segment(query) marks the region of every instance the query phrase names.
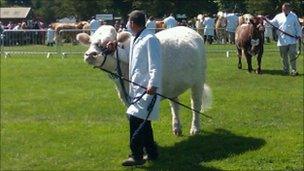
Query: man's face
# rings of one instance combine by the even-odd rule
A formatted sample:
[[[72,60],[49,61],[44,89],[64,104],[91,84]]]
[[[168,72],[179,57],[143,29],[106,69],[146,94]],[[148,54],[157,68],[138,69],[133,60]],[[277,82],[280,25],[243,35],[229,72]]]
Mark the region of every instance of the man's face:
[[[290,10],[291,9],[287,6],[283,5],[282,8],[282,12],[286,13],[284,14],[289,14]]]
[[[130,26],[131,31],[133,35],[134,35],[136,31],[135,27],[136,27],[133,21],[129,20]]]

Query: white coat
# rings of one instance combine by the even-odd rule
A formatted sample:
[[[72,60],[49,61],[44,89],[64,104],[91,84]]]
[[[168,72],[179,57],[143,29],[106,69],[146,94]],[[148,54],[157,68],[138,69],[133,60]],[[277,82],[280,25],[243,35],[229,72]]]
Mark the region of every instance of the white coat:
[[[55,31],[53,29],[49,28],[47,30],[46,38],[47,36],[46,41],[46,43],[54,43]]]
[[[213,36],[214,36],[214,29],[215,23],[215,19],[210,17],[206,17],[203,23],[204,27],[204,35]]]
[[[170,16],[168,17],[163,20],[165,25],[167,29],[170,28],[176,27],[177,26],[177,22],[175,18],[172,16]]]
[[[146,23],[146,27],[151,33],[155,34],[156,30],[156,21],[154,20],[150,21],[152,20],[148,20]]]
[[[276,15],[270,22],[275,26],[279,28],[285,32],[289,33],[291,35],[297,36],[301,36],[301,27],[296,14],[292,12],[291,11],[287,16],[287,18],[283,12],[281,13]],[[279,31],[278,30],[278,35],[279,35],[278,39],[277,46],[284,46],[297,43],[297,39],[291,37]]]
[[[133,36],[130,43],[129,66],[129,76],[131,81],[146,87],[152,86],[157,87],[157,92],[160,93],[161,81],[162,76],[161,65],[161,49],[159,40],[147,29],[144,29],[134,43],[134,38]],[[127,110],[127,114],[143,119],[146,119],[148,113],[147,108],[151,102],[153,95],[145,94],[139,101],[134,104],[130,105]],[[135,85],[130,84],[129,93],[130,97],[132,98],[141,96],[145,90]],[[157,95],[157,99],[148,120],[155,120],[159,118],[159,113],[160,97]]]

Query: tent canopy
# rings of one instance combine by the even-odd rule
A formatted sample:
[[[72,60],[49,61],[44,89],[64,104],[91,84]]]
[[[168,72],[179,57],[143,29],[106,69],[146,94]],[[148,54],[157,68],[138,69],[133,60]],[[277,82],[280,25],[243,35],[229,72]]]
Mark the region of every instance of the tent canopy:
[[[0,19],[22,19],[27,17],[31,8],[29,7],[12,7],[10,8],[0,8]]]

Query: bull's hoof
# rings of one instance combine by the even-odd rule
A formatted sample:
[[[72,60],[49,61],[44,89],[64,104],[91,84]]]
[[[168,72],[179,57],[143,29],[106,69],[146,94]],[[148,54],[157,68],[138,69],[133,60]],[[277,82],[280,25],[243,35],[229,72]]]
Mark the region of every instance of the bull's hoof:
[[[190,133],[190,135],[194,136],[192,135],[198,135],[200,132],[200,130],[196,128],[191,128]]]
[[[173,134],[177,136],[182,136],[182,130],[177,128],[175,129],[173,129]]]
[[[260,70],[256,70],[257,75],[258,74],[262,74],[262,71]]]

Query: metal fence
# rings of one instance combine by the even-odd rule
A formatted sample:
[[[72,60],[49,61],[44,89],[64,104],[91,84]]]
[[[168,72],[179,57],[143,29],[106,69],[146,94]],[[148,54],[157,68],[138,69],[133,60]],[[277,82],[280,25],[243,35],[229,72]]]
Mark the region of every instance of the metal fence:
[[[1,56],[8,57],[14,54],[21,54],[46,55],[47,58],[54,55],[64,57],[71,54],[83,54],[88,48],[84,46],[77,46],[76,36],[78,33],[85,32],[89,34],[93,30],[88,30],[70,29],[62,30],[57,33],[53,30],[47,29],[49,30],[5,30],[1,35]],[[208,50],[208,46],[213,46],[206,43],[207,53],[220,53],[225,54],[228,58],[232,52],[236,52],[235,48],[229,48],[222,46],[223,42],[216,36],[216,29],[214,36],[210,38],[213,39],[213,44],[219,47],[214,50]],[[204,37],[203,29],[194,29]],[[279,50],[277,49],[267,49],[268,52],[276,52]],[[156,32],[163,30],[164,29],[157,29]],[[209,38],[205,36],[206,40]]]
[[[51,33],[47,30],[4,30],[0,36],[1,40],[0,42],[1,46],[1,55],[3,55],[6,57],[10,56],[14,54],[32,54],[47,55],[48,58],[52,55],[57,54],[59,49],[58,48],[57,44],[54,43],[54,41],[48,39]]]

